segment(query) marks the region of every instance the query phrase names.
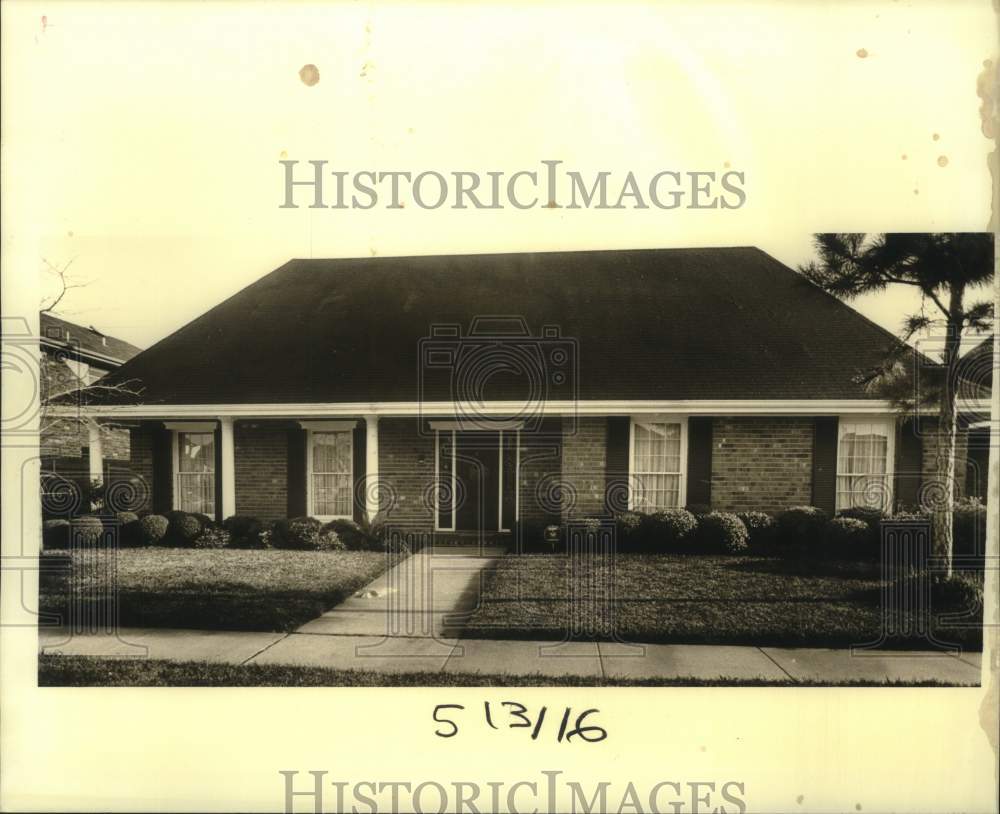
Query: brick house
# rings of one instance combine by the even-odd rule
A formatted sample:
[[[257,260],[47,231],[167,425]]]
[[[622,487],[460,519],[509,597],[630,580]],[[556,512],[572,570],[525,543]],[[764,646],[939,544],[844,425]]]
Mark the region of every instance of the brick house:
[[[830,511],[852,505],[915,506],[933,483],[933,417],[906,421],[858,382],[899,340],[757,248],[717,248],[290,261],[132,359],[111,378],[138,380],[144,389],[141,402],[107,398],[89,408],[104,420],[131,421],[131,476],[137,484],[130,509],[162,512],[175,507],[215,515],[354,517],[383,510],[395,526],[447,535],[506,533],[518,520],[540,522],[696,504],[722,510],[777,510],[812,503]]]
[[[65,495],[72,493],[81,503],[91,479],[107,480],[109,469],[120,468],[127,473],[130,457],[129,429],[107,425],[95,426],[74,416],[58,416],[46,414],[41,421],[39,438],[43,489],[43,506],[48,514],[66,507]],[[73,394],[98,381],[140,352],[140,348],[90,327],[81,326],[44,312],[39,314],[40,328],[40,385],[43,404],[63,396],[73,399]],[[100,447],[100,456],[94,458],[91,468],[91,430],[100,433],[94,444]]]

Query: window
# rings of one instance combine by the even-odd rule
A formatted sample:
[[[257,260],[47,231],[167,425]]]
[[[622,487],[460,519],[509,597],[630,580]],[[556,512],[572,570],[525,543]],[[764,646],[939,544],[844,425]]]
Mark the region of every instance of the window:
[[[887,510],[891,508],[891,498],[894,422],[885,419],[840,421],[839,428],[836,510],[854,507],[866,507]]]
[[[320,518],[353,517],[353,433],[349,431],[310,431],[308,462],[309,466],[309,514]]]
[[[633,474],[631,493],[631,508],[637,511],[650,512],[681,506],[684,496],[684,463],[686,452],[686,421],[634,421],[632,429],[632,458],[630,470]]]
[[[175,508],[188,512],[205,514],[214,517],[216,513],[215,498],[215,432],[197,432],[177,431],[176,436],[176,487],[174,503]]]

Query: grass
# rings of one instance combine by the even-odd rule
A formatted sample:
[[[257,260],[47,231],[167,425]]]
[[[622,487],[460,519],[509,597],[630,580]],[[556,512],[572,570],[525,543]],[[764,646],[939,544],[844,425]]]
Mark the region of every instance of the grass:
[[[842,647],[879,640],[885,616],[881,607],[883,580],[876,564],[799,560],[752,556],[657,555],[621,555],[617,556],[613,571],[605,564],[576,563],[560,555],[509,556],[499,561],[496,569],[487,575],[480,604],[467,622],[463,635],[470,638],[513,638],[562,639],[569,629],[577,638],[608,639],[613,633],[629,641],[786,646]],[[975,650],[982,645],[979,621],[963,624],[935,618],[934,627],[937,637]],[[919,647],[927,642],[914,634],[892,638],[884,646]],[[912,610],[902,620],[912,626],[918,621]]]
[[[366,551],[323,552],[274,550],[198,549],[146,547],[114,550],[75,550],[72,554],[72,571],[43,577],[40,584],[40,611],[70,618],[67,614],[93,612],[116,587],[120,622],[122,626],[274,631],[290,631],[340,602],[385,571],[390,562],[386,554]],[[42,561],[68,556],[68,552],[46,551]]]
[[[128,687],[168,686],[173,687],[421,687],[451,686],[456,687],[538,687],[559,686],[570,687],[619,686],[642,687],[667,686],[787,686],[791,681],[719,679],[708,680],[683,678],[659,679],[637,679],[505,674],[449,674],[438,672],[383,673],[371,671],[276,665],[232,665],[198,662],[177,662],[157,660],[134,660],[52,655],[39,657],[38,686],[43,687],[75,686]],[[795,684],[804,686],[949,686],[942,682],[929,680],[917,682],[897,682],[855,681],[835,682],[803,681]]]

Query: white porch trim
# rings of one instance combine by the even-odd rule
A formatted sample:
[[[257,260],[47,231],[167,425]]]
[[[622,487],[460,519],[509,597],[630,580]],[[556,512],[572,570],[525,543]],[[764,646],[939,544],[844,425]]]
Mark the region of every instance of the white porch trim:
[[[466,422],[493,415],[503,418],[513,415],[577,415],[581,416],[669,414],[688,415],[741,415],[808,416],[866,414],[896,414],[892,402],[886,400],[776,399],[772,400],[626,400],[548,401],[526,411],[524,403],[499,401],[476,404],[449,401],[433,402],[298,403],[261,404],[155,404],[51,408],[55,414],[76,415],[81,412],[89,416],[147,418],[156,419],[213,418],[223,415],[238,418],[290,417],[295,418],[371,415],[376,416],[454,416],[456,421],[464,417]],[[989,400],[982,399],[964,404],[966,413],[989,412]]]
[[[221,463],[221,509],[222,517],[218,518],[220,521],[236,514],[235,461],[234,422],[232,417],[219,416]]]
[[[373,520],[379,511],[379,453],[378,430],[378,415],[368,414],[364,416],[366,431],[366,437],[365,454],[366,458],[365,487],[365,508],[369,521]]]

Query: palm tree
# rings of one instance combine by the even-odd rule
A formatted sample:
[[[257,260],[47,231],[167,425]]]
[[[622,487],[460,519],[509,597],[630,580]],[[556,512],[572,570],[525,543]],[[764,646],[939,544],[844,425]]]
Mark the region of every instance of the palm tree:
[[[938,410],[936,475],[946,497],[932,507],[933,550],[951,575],[953,542],[952,534],[958,406],[960,348],[964,332],[990,330],[994,304],[987,299],[966,303],[976,288],[989,282],[993,275],[993,235],[986,233],[823,233],[814,235],[814,245],[819,259],[799,268],[807,278],[835,296],[845,299],[897,285],[914,287],[921,293],[922,305],[920,312],[906,316],[899,347],[879,369],[868,372],[868,380],[903,403],[898,383],[907,381],[913,401],[911,407],[932,402]],[[924,371],[919,382],[900,374],[902,355],[913,350],[906,344],[917,333],[936,329],[944,332],[944,347],[938,375],[930,380]]]

